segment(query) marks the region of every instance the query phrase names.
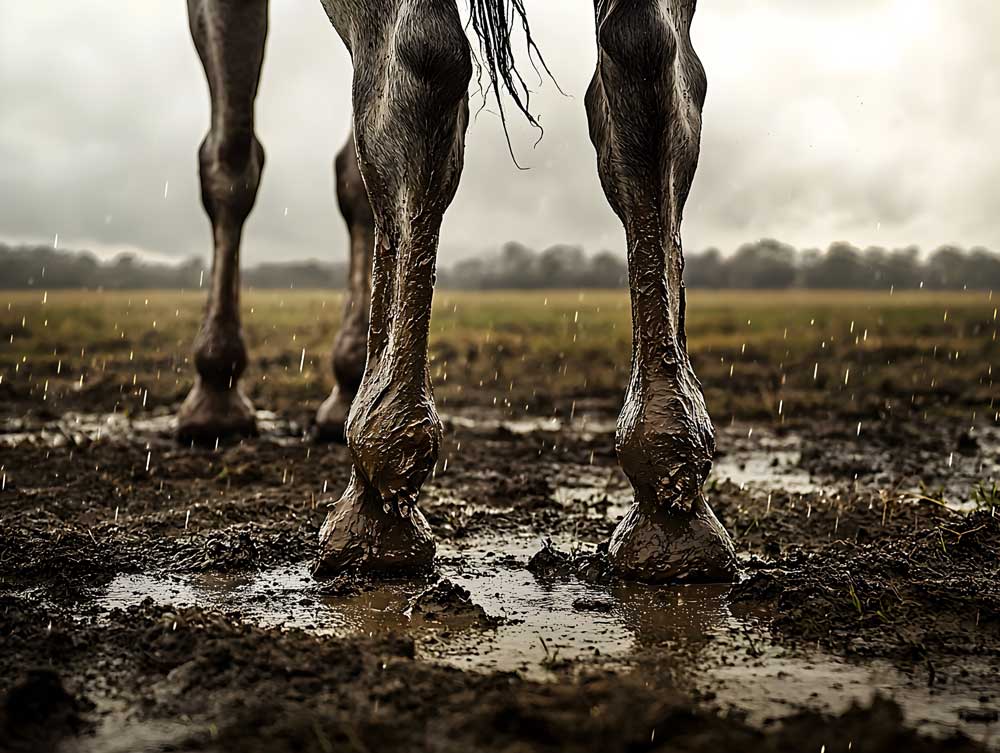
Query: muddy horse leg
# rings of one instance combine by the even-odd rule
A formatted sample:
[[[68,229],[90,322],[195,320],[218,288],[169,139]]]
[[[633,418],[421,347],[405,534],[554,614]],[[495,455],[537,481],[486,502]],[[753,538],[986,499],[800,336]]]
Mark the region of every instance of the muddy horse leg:
[[[180,438],[209,441],[224,435],[253,433],[255,425],[252,407],[237,383],[247,364],[247,351],[243,340],[239,308],[239,251],[243,225],[254,204],[264,162],[264,151],[254,132],[254,103],[259,81],[267,29],[268,0],[188,0],[191,33],[204,68],[211,96],[211,125],[199,151],[202,200],[212,226],[214,250],[210,294],[194,350],[197,373],[195,384],[178,412],[178,431]]]
[[[683,208],[697,164],[706,80],[688,34],[696,0],[597,0],[598,65],[585,100],[591,136],[597,152],[599,173],[605,193],[626,231],[633,326],[633,352],[630,381],[619,421],[616,442],[619,460],[634,489],[634,503],[612,535],[608,554],[614,567],[622,576],[651,582],[732,580],[738,569],[731,538],[713,514],[701,490],[711,466],[715,435],[700,386],[688,358],[684,325],[685,303],[680,227]]]
[[[471,53],[454,0],[323,0],[329,16],[352,53],[354,68],[353,96],[355,141],[375,220],[375,241],[368,353],[364,375],[350,412],[346,438],[354,461],[350,483],[341,498],[333,504],[320,532],[321,549],[314,573],[329,574],[353,568],[376,570],[417,567],[431,563],[435,549],[427,523],[416,506],[420,487],[436,463],[442,430],[433,401],[427,358],[428,337],[439,232],[444,212],[455,195],[462,166],[468,113],[466,92],[472,74]]]
[[[335,384],[332,392],[319,408],[316,417],[316,437],[322,440],[345,441],[344,429],[351,403],[360,385],[365,368],[371,296],[371,274],[374,245],[374,218],[360,171],[352,132],[335,161],[335,176],[338,204],[348,228],[350,238],[348,288],[341,326],[333,344],[332,363]]]

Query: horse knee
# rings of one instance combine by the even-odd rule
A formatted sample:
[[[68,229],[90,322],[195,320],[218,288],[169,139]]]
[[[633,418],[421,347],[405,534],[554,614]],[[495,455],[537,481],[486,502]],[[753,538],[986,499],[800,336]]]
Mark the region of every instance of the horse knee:
[[[650,0],[639,0],[635,2],[624,3],[615,8],[603,19],[598,30],[598,44],[600,51],[618,67],[630,74],[650,79],[673,63],[677,53],[677,39],[674,30],[662,16],[657,3]]]
[[[409,0],[401,11],[394,38],[394,50],[398,64],[426,89],[426,95],[431,97],[439,104],[458,105],[465,96],[472,76],[471,50],[455,5],[434,0]]]
[[[246,369],[248,357],[239,324],[234,321],[210,318],[205,322],[196,339],[194,349],[195,363],[198,373],[205,382],[217,390],[231,389]]]
[[[263,147],[250,128],[224,128],[218,131],[213,129],[203,141],[199,150],[199,161],[203,204],[210,217],[214,219],[224,212],[240,221],[245,220],[254,205],[266,156]]]

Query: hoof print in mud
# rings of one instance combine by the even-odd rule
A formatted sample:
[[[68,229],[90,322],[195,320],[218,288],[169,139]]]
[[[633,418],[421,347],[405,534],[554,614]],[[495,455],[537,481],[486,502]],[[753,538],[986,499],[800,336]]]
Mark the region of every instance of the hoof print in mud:
[[[740,571],[732,539],[704,500],[698,497],[689,511],[680,512],[657,507],[650,509],[634,503],[615,530],[608,546],[608,559],[613,572],[622,578],[654,584],[677,583],[726,583],[738,580]]]

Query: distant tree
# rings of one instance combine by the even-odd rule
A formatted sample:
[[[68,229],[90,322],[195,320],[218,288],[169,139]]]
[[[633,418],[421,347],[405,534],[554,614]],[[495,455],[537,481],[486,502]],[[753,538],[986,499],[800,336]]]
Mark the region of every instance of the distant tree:
[[[613,288],[626,286],[628,279],[628,269],[624,259],[608,251],[601,251],[594,255],[590,261],[588,277],[590,282],[589,287],[598,288],[608,287]]]
[[[803,268],[803,280],[806,287],[816,288],[845,289],[870,287],[871,276],[865,265],[860,250],[848,243],[833,243],[825,254]]]
[[[790,287],[796,276],[796,252],[794,248],[772,239],[765,239],[758,242],[741,246],[727,265],[729,286],[736,288],[777,289]]]
[[[535,288],[541,286],[541,281],[537,266],[537,253],[522,244],[513,241],[507,243],[502,247],[499,262],[499,267],[494,276],[494,283],[489,287]]]
[[[457,262],[441,281],[445,286],[463,289],[479,289],[483,287],[485,264],[483,260],[478,258],[471,258]]]
[[[918,287],[923,275],[919,258],[919,249],[914,247],[893,250],[888,257],[886,267],[886,284],[896,289],[910,289]]]
[[[938,289],[961,288],[967,278],[966,255],[963,250],[954,246],[941,246],[931,254],[926,265],[925,284],[929,288]]]
[[[550,247],[541,252],[538,262],[538,266],[540,278],[539,282],[545,287],[552,282],[572,283],[574,280],[579,285],[585,276],[586,270],[586,258],[582,247],[558,244]]]
[[[867,283],[862,287],[875,289],[885,287],[885,282],[888,278],[888,266],[889,256],[887,251],[884,248],[872,246],[865,249],[862,255],[862,264],[868,276]]]
[[[976,247],[969,252],[965,265],[967,277],[963,282],[969,289],[984,290],[995,290],[1000,289],[1000,256],[980,247]]]
[[[700,253],[692,253],[687,255],[685,261],[684,277],[686,285],[693,288],[722,288],[728,286],[726,265],[719,250],[715,248],[710,248]]]

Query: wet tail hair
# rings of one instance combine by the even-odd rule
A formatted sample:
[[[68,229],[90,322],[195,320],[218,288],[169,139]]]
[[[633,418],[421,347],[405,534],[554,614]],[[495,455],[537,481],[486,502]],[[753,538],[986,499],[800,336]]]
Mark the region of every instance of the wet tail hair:
[[[485,67],[498,109],[511,157],[519,168],[510,140],[501,93],[502,87],[532,126],[542,132],[542,127],[530,110],[530,90],[516,66],[511,43],[515,22],[519,21],[524,34],[528,57],[538,74],[538,63],[551,80],[558,86],[532,37],[523,0],[468,0],[472,29],[479,41],[480,53],[479,67],[481,75]]]

